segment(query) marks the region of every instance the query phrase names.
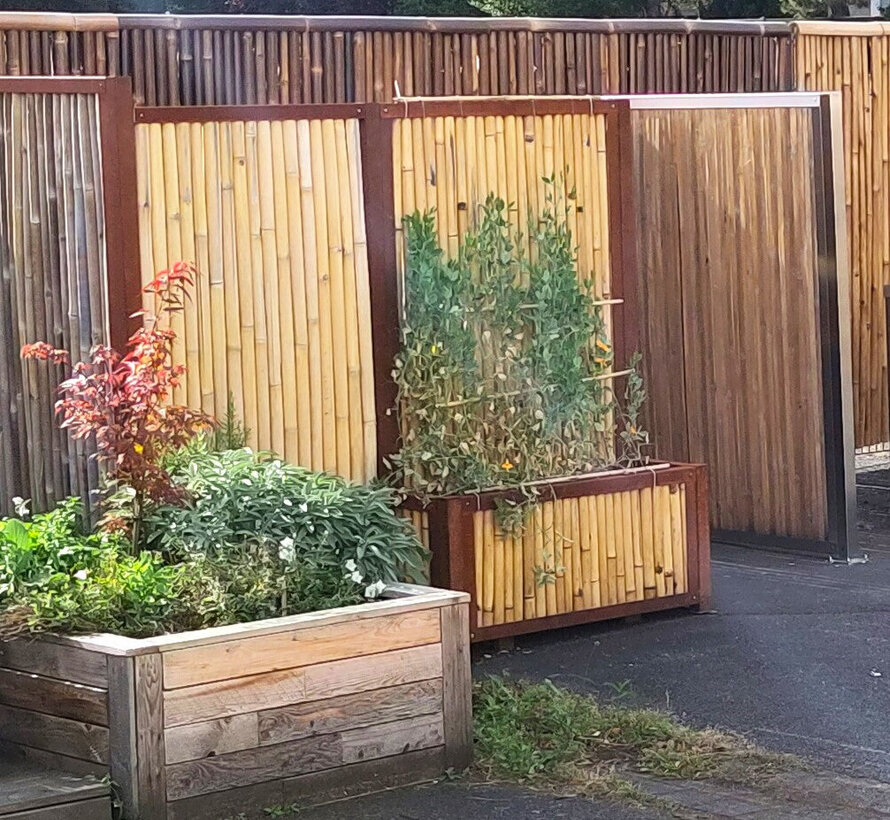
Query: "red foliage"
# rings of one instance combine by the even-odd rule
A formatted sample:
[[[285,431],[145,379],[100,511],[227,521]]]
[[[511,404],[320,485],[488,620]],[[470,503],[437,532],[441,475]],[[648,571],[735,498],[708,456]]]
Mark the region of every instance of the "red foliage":
[[[91,350],[90,361],[74,363],[69,377],[59,385],[60,398],[55,407],[64,427],[75,440],[95,436],[97,456],[110,482],[132,486],[136,496],[137,514],[145,501],[168,502],[177,500],[178,495],[160,461],[164,453],[184,445],[198,432],[213,427],[213,419],[202,412],[169,403],[172,389],[178,385],[185,368],[172,362],[172,347],[176,334],[153,319],[130,337],[124,355],[106,345],[97,345]],[[194,267],[179,262],[172,269],[161,272],[143,291],[157,297],[161,316],[180,310],[193,283]],[[23,346],[22,357],[68,364],[68,353],[43,342]]]

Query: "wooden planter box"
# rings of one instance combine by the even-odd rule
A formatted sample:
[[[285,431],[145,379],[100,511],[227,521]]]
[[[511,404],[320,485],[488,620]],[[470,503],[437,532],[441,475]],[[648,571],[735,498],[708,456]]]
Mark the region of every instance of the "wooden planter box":
[[[0,642],[0,746],[72,771],[110,775],[121,795],[125,817],[146,820],[197,820],[238,815],[263,816],[263,808],[278,804],[312,804],[372,789],[422,780],[468,765],[472,746],[468,595],[408,585],[392,585],[385,594],[386,600],[340,609],[141,640],[109,635]]]
[[[707,606],[710,593],[710,551],[706,468],[700,464],[661,464],[646,468],[540,482],[540,502],[516,538],[499,533],[494,510],[499,499],[523,500],[518,492],[499,490],[437,498],[425,506],[416,498],[407,499],[403,508],[432,551],[432,583],[470,593],[472,641],[480,641],[588,622],[680,607]]]

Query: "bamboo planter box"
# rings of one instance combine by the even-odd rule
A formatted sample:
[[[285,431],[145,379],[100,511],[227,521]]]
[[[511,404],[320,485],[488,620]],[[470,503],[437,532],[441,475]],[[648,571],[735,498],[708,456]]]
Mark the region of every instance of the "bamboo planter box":
[[[475,642],[554,628],[674,608],[706,606],[710,595],[710,551],[706,470],[703,465],[661,464],[646,468],[547,481],[539,483],[540,501],[516,537],[499,533],[494,510],[499,499],[523,500],[517,491],[497,490],[438,498],[424,506],[417,498],[408,498],[402,507],[432,551],[432,583],[468,592],[471,597],[471,637]]]
[[[0,642],[0,746],[81,773],[109,774],[119,790],[126,817],[144,820],[198,820],[238,815],[263,816],[263,807],[294,803],[307,805],[383,787],[426,779],[469,764],[472,741],[467,594],[394,584],[384,593],[388,600],[320,612],[141,640],[108,635]]]

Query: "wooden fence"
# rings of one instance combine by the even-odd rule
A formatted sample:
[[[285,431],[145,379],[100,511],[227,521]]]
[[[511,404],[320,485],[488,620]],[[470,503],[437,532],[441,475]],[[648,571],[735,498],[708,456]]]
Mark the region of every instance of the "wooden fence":
[[[852,408],[845,404],[852,391],[846,360],[849,344],[847,309],[845,226],[840,168],[832,165],[832,141],[840,137],[839,105],[835,124],[825,96],[789,93],[765,97],[717,97],[631,98],[636,201],[652,204],[637,210],[643,348],[654,437],[660,452],[710,465],[711,517],[720,539],[749,543],[751,532],[844,554],[850,538],[848,504],[852,494]]]

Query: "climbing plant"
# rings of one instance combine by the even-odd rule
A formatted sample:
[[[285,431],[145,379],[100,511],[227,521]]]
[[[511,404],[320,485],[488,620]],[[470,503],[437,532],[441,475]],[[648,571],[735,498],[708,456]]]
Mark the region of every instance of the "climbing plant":
[[[481,207],[476,225],[464,236],[457,257],[448,258],[438,243],[434,212],[416,212],[404,218],[406,257],[401,347],[393,373],[399,392],[401,448],[391,461],[395,476],[407,490],[424,497],[499,487],[527,487],[540,479],[590,472],[619,464],[640,463],[645,457],[646,433],[639,428],[639,410],[645,395],[634,358],[627,370],[623,401],[619,402],[613,388],[613,354],[602,307],[590,280],[578,275],[576,248],[554,180],[549,180],[550,194],[541,213],[530,216],[528,234],[517,233],[510,223],[510,210],[503,200],[491,194]],[[505,510],[499,517],[512,526],[523,518],[520,511]]]

